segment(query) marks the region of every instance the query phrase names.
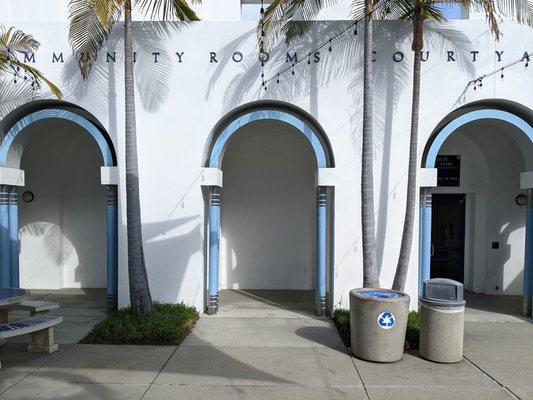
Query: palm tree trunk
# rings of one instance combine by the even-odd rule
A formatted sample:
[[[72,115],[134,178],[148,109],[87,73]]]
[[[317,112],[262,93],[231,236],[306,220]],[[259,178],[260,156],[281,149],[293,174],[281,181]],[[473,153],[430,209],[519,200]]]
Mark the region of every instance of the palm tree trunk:
[[[128,253],[128,266],[130,297],[131,307],[136,315],[147,315],[152,313],[153,305],[148,283],[143,250],[139,193],[139,178],[137,149],[135,103],[133,64],[133,51],[131,5],[131,0],[125,0],[125,9],[124,40],[125,78],[125,109],[126,183],[127,219]]]
[[[375,241],[374,191],[373,186],[373,117],[372,79],[373,37],[372,18],[373,4],[372,0],[365,0],[364,50],[363,103],[363,126],[362,149],[361,188],[361,211],[362,233],[363,261],[363,286],[373,288],[379,287],[379,279],[378,268],[376,260]]]
[[[395,290],[403,291],[405,287],[413,238],[413,230],[415,215],[416,197],[417,163],[418,129],[419,118],[421,67],[421,53],[423,46],[423,20],[419,13],[413,14],[413,30],[414,36],[412,48],[414,52],[413,83],[411,121],[410,143],[408,172],[407,193],[405,217],[400,250],[396,271],[392,287]]]

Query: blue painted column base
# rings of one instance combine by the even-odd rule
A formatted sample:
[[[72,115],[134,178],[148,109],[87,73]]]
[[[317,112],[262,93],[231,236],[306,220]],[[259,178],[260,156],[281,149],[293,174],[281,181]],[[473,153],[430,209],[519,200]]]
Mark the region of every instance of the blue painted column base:
[[[5,185],[1,185],[0,188],[0,287],[11,287],[11,267],[10,258],[11,254],[10,247],[10,237],[9,214],[9,194],[10,188]]]
[[[430,188],[422,188],[421,191],[420,205],[419,226],[419,284],[418,293],[420,299],[423,293],[423,282],[430,279],[431,261],[431,248],[432,206],[432,197]]]
[[[113,185],[108,185],[107,190],[106,223],[107,227],[107,278],[106,299],[107,313],[114,312],[117,308],[118,280],[118,209],[117,186]]]
[[[523,283],[523,314],[533,316],[533,189],[528,189],[527,192],[528,201],[526,211],[526,226],[525,249]]]
[[[19,242],[18,207],[18,197],[17,188],[13,186],[10,190],[9,197],[9,209],[10,253],[10,265],[11,287],[18,288],[20,287],[19,258],[19,251],[20,247]]]
[[[327,193],[325,187],[319,187],[317,190],[317,204],[316,249],[316,304],[315,304],[317,316],[325,316],[326,310],[326,268],[327,248],[326,244],[327,218]]]
[[[210,187],[209,210],[209,258],[208,262],[209,274],[209,285],[208,290],[209,294],[208,313],[210,315],[216,314],[218,310],[218,298],[219,276],[219,253],[220,231],[220,215],[221,199],[220,188],[215,186]]]

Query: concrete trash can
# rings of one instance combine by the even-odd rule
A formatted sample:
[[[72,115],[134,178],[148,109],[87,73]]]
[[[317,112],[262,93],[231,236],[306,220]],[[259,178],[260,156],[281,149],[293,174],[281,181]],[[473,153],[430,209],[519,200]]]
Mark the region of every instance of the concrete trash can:
[[[420,335],[419,352],[421,357],[431,361],[443,363],[453,363],[461,361],[463,356],[464,318],[465,305],[463,284],[449,279],[435,278],[424,282],[423,296],[420,300]]]
[[[378,362],[394,362],[400,360],[403,354],[409,309],[410,298],[406,293],[385,289],[352,289],[350,293],[350,315],[351,349],[354,355],[362,359]]]

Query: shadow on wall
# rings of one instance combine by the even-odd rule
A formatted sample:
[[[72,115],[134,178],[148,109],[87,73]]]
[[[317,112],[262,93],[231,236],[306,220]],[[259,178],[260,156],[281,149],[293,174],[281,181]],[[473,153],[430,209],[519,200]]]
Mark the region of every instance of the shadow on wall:
[[[19,203],[19,217],[21,244],[20,257],[21,286],[32,288],[99,287],[106,287],[106,189],[100,183],[101,154],[96,144],[78,125],[62,120],[45,120],[29,126],[24,134],[30,136],[28,144],[23,151],[21,159],[21,167],[25,172],[26,180],[25,187],[19,189],[19,194],[30,190],[34,195],[33,201],[27,202],[21,199]]]
[[[202,226],[199,215],[151,223],[143,223],[144,250],[146,255],[146,260],[150,260],[149,272],[151,292],[155,295],[165,295],[158,299],[162,301],[180,301],[179,296],[193,298],[203,298],[204,284],[199,278],[195,282],[196,287],[182,287],[186,283],[192,281],[184,279],[192,256],[202,251]],[[182,293],[189,293],[193,291],[191,296]]]
[[[72,55],[66,62],[62,74],[62,79],[66,87],[64,100],[76,100],[79,105],[88,108],[101,122],[108,121],[110,136],[117,138],[117,117],[116,88],[123,85],[122,61],[124,44],[122,27],[118,24],[111,33],[97,60],[92,66],[88,79],[84,80],[79,70],[77,61]],[[178,22],[136,22],[133,26],[133,40],[134,52],[145,55],[137,57],[134,64],[135,82],[138,97],[144,109],[149,113],[156,113],[168,96],[172,73],[171,57],[161,44],[172,39],[186,24]],[[159,53],[158,62],[154,63],[152,58],[146,56],[154,53]]]
[[[220,280],[222,289],[314,289],[315,265],[315,198],[314,172],[316,168],[315,155],[307,140],[290,125],[277,121],[268,120],[251,123],[240,129],[230,142],[223,160],[224,184],[222,191],[221,230],[221,241]]]
[[[123,53],[123,32],[121,24],[117,24],[112,31],[97,60],[93,65],[88,79],[84,80],[81,75],[77,61],[72,55],[68,58],[62,71],[63,92],[65,101],[74,100],[76,104],[89,110],[103,123],[109,121],[109,132],[112,137],[116,137],[116,85],[122,86],[123,78],[121,64]],[[172,39],[186,24],[182,22],[136,22],[133,26],[133,35],[134,51],[140,54],[160,53],[157,64],[153,64],[151,57],[137,57],[134,69],[136,77],[135,82],[139,98],[144,109],[150,113],[155,113],[168,96],[168,84],[171,80],[172,66],[170,60],[172,59],[162,47],[161,43]],[[14,83],[13,79],[5,77],[0,79],[0,119],[23,104],[33,101],[45,99],[55,99],[51,92],[46,90],[35,90],[28,84],[22,82]]]
[[[292,56],[294,52],[307,60],[309,53],[325,40],[340,33],[353,23],[349,22],[314,22],[306,35],[296,39],[288,46],[281,40],[269,50],[270,57],[265,67],[265,79],[273,78],[267,85],[266,92],[261,86],[261,65],[256,51],[245,56],[242,62],[243,72],[235,76],[225,90],[224,103],[224,113],[245,102],[265,98],[273,98],[291,102],[305,96],[309,97],[309,109],[314,117],[320,121],[318,105],[318,90],[327,86],[333,80],[348,77],[352,80],[350,88],[353,94],[353,103],[346,106],[351,117],[352,142],[356,153],[361,151],[362,103],[362,82],[363,35],[359,34],[355,40],[353,29],[349,29],[337,38],[330,53],[327,46],[320,51],[320,60],[317,64],[312,54],[309,65],[306,60],[294,66],[294,77],[290,71],[279,75],[279,84],[277,75],[291,65],[285,58],[288,51]],[[391,185],[389,178],[391,149],[392,125],[398,99],[406,89],[406,83],[410,81],[412,52],[406,53],[403,62],[396,63],[391,59],[384,59],[398,50],[400,43],[411,40],[412,30],[410,23],[393,21],[381,21],[374,24],[375,42],[380,44],[379,55],[374,65],[374,147],[376,159],[381,154],[381,180],[376,187],[379,191],[376,249],[380,268],[385,253],[392,250],[385,248],[388,207],[391,202],[399,205],[398,210],[403,213],[404,199],[396,200],[397,192],[403,193],[406,176],[402,176],[399,180]],[[430,23],[425,24],[425,45],[433,51],[452,50],[457,54],[458,66],[471,78],[474,74],[474,67],[467,61],[472,49],[469,39],[462,33],[445,24]],[[235,48],[250,40],[256,40],[256,30],[253,29],[232,41],[217,51],[221,60],[211,76],[206,94],[208,98],[223,70],[227,65]],[[358,236],[337,260],[336,266],[340,265],[349,253],[355,250],[359,241]]]

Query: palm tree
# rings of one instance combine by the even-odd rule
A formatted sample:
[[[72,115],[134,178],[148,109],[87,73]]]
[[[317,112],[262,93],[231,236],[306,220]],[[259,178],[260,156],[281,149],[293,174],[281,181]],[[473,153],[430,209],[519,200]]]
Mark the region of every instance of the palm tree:
[[[372,25],[374,4],[374,0],[364,0],[364,45],[363,68],[363,124],[362,147],[361,188],[361,211],[362,233],[363,263],[363,286],[373,288],[379,287],[379,272],[376,255],[375,244],[376,235],[374,203],[373,166],[373,97],[372,88],[373,30]]]
[[[416,197],[418,127],[420,108],[421,56],[423,47],[424,22],[429,19],[440,23],[445,20],[441,6],[443,1],[427,0],[394,0],[389,18],[411,21],[413,34],[412,49],[414,57],[410,140],[406,208],[400,251],[392,288],[400,291],[404,290],[408,269],[413,237],[413,229],[415,217]],[[518,22],[533,25],[533,4],[527,0],[498,0],[494,1],[476,0],[460,0],[456,2],[466,9],[476,8],[483,10],[486,14],[489,28],[498,40],[500,31],[497,20],[500,15],[507,17],[515,17]]]
[[[23,32],[12,27],[8,29],[2,26],[0,28],[0,75],[12,74],[14,84],[18,81],[27,82],[31,82],[32,89],[40,89],[43,81],[46,84],[52,93],[59,99],[63,96],[58,87],[50,81],[37,69],[24,62],[20,61],[19,57],[26,54],[34,53],[41,44],[30,35]],[[8,90],[12,95],[17,96],[17,90]]]
[[[152,18],[159,16],[164,20],[175,19],[182,21],[194,21],[199,19],[185,0],[132,0],[114,0],[70,0],[69,9],[69,18],[70,22],[69,39],[83,77],[87,79],[91,68],[115,24],[124,16],[124,71],[125,93],[125,149],[127,224],[128,248],[128,267],[131,309],[138,315],[147,315],[152,313],[153,307],[146,270],[143,249],[139,192],[139,181],[136,128],[133,56],[132,6],[136,6],[143,14]]]
[[[379,1],[367,0],[363,3],[359,0],[354,0],[353,7],[353,18],[357,20],[364,14],[364,45],[363,68],[363,123],[362,146],[361,187],[361,215],[363,259],[363,287],[379,288],[379,271],[377,263],[375,245],[376,233],[374,207],[373,162],[373,104],[372,85],[373,31],[372,24],[375,6]],[[307,32],[310,26],[309,21],[315,18],[324,5],[334,4],[337,0],[276,0],[266,9],[264,17],[265,21],[264,28],[267,34],[268,42],[272,42],[280,33],[284,33],[288,41]]]

